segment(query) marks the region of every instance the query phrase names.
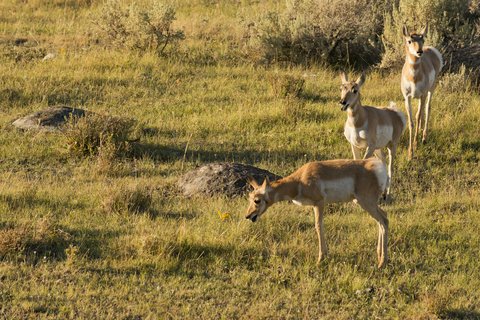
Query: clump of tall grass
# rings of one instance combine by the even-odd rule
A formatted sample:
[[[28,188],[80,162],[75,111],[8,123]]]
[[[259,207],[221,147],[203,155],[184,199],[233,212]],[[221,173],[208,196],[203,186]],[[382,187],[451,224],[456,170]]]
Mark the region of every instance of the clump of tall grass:
[[[96,114],[92,113],[80,118],[71,117],[65,126],[64,135],[66,138],[66,143],[69,151],[73,154],[85,156],[93,156],[100,155],[106,159],[112,159],[116,157],[128,155],[131,151],[131,136],[134,130],[135,121],[123,118]]]
[[[96,22],[101,31],[101,35],[109,42],[118,47],[123,47],[139,51],[144,51],[148,50],[156,52],[158,54],[162,54],[168,46],[173,46],[185,38],[184,31],[172,27],[176,13],[173,7],[159,1],[150,1],[143,5],[133,3],[128,6],[117,0],[108,0],[105,4],[96,20]]]
[[[103,211],[107,213],[114,213],[118,214],[123,213],[147,213],[151,208],[153,200],[153,188],[142,184],[124,185],[123,184],[118,187],[109,189],[101,204]]]
[[[62,231],[51,218],[47,217],[35,223],[25,223],[9,226],[0,230],[0,258],[18,257],[20,255],[28,255],[48,257],[52,256],[57,257],[63,255],[69,241],[70,235]]]
[[[273,73],[268,75],[267,79],[269,83],[271,92],[275,97],[280,98],[298,98],[302,93],[304,89],[305,81],[303,77],[287,74],[287,75],[277,73]]]

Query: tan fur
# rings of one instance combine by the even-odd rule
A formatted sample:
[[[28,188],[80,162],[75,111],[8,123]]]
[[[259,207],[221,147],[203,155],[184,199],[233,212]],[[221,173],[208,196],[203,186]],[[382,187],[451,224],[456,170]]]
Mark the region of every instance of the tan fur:
[[[421,33],[409,33],[405,26],[403,32],[405,43],[406,58],[402,71],[401,88],[405,101],[405,106],[407,111],[409,127],[409,146],[408,153],[409,159],[413,158],[415,150],[417,146],[417,137],[421,129],[423,115],[425,111],[425,118],[422,142],[426,142],[429,117],[430,113],[430,103],[436,84],[436,80],[443,66],[443,59],[438,50],[432,47],[424,47],[423,45],[427,30],[426,26]],[[413,120],[411,102],[412,98],[420,99],[418,110],[416,116],[416,126],[414,125]]]
[[[361,101],[360,89],[365,80],[364,74],[354,82],[349,82],[345,73],[341,73],[342,84],[341,89],[341,101],[342,109],[347,111],[347,119],[344,129],[344,134],[351,145],[354,159],[360,158],[360,153],[362,149],[366,149],[363,159],[368,158],[376,154],[383,160],[384,158],[382,148],[388,148],[389,152],[389,181],[385,196],[389,195],[393,171],[393,164],[398,144],[405,129],[406,123],[405,116],[399,111],[392,107],[388,108],[380,108],[368,106],[362,106]]]
[[[385,165],[378,159],[373,158],[364,160],[333,160],[307,163],[287,177],[271,183],[266,179],[261,187],[254,179],[249,178],[249,182],[254,188],[249,197],[249,205],[246,218],[255,222],[270,206],[279,201],[292,201],[301,205],[310,205],[314,207],[315,219],[315,226],[319,242],[319,262],[327,255],[327,246],[325,240],[323,228],[323,212],[325,204],[331,202],[344,202],[356,199],[359,205],[364,209],[379,223],[379,238],[377,248],[377,252],[379,267],[383,266],[387,260],[387,246],[388,220],[385,212],[377,206],[378,200],[386,187],[387,177]]]

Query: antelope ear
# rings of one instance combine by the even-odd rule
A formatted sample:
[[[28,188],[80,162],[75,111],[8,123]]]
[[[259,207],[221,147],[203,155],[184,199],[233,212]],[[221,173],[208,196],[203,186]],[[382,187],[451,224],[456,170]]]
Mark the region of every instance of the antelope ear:
[[[340,74],[340,76],[342,83],[346,83],[348,82],[348,78],[345,72],[343,71],[341,71]]]
[[[356,81],[357,85],[360,87],[364,84],[366,77],[365,71],[363,71],[361,75]]]
[[[251,176],[249,176],[251,175],[247,176],[247,181],[254,189],[258,189],[260,187],[256,180]]]
[[[268,176],[265,176],[265,179],[261,187],[265,189],[266,187],[270,186],[270,182]]]
[[[410,36],[406,25],[405,26],[404,24],[402,29],[404,37],[408,37]]]
[[[422,30],[421,32],[422,36],[423,37],[425,38],[427,34],[428,30],[428,21],[425,26]]]

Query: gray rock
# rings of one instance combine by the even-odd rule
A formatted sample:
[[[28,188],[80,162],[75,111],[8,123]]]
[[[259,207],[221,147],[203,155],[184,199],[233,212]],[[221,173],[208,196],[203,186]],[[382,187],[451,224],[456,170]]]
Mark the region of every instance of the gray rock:
[[[85,115],[86,111],[82,109],[73,108],[65,106],[58,106],[56,107],[51,107],[41,111],[39,111],[16,120],[12,123],[15,127],[26,130],[36,130],[55,131],[59,129],[71,116],[76,117],[82,117]]]
[[[246,179],[249,174],[261,184],[267,175],[271,182],[281,177],[266,170],[260,169],[252,166],[239,163],[211,163],[199,167],[187,173],[178,180],[177,184],[183,195],[189,197],[197,195],[211,196],[216,195],[224,195],[228,197],[233,197],[243,195],[247,193],[249,189]]]

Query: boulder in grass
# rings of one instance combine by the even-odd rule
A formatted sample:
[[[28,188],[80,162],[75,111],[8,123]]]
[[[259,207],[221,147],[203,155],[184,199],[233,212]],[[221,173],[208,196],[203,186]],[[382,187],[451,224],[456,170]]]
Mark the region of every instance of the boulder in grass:
[[[268,171],[252,166],[239,163],[210,163],[199,167],[187,173],[181,177],[177,183],[184,196],[190,197],[197,195],[211,196],[218,195],[224,195],[228,197],[233,197],[243,195],[248,192],[249,188],[246,180],[249,175],[262,183],[266,176],[272,181],[280,179],[281,177]]]
[[[11,124],[20,129],[27,130],[35,130],[56,131],[63,125],[67,122],[70,117],[81,117],[85,116],[86,110],[64,106],[57,106],[55,107],[51,107],[44,110],[40,111],[34,113],[18,119]]]

